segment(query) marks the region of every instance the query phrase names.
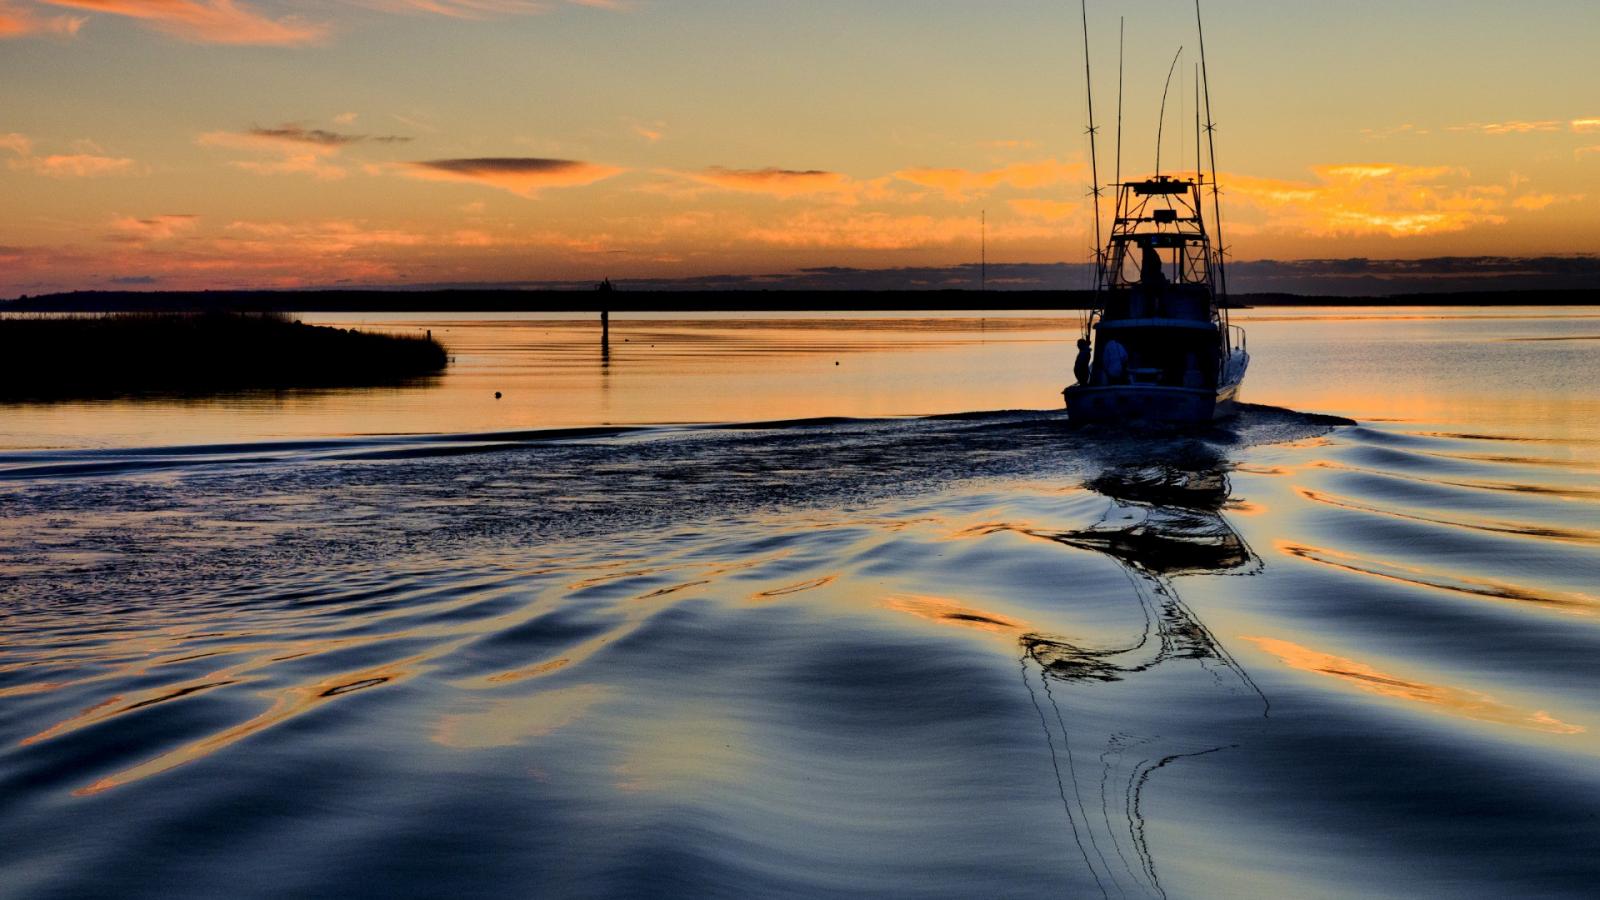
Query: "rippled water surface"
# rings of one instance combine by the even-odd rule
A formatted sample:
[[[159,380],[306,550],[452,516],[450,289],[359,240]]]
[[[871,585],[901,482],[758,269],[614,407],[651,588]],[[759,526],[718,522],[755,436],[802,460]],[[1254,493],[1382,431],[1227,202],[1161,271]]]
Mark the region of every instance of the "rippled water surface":
[[[1054,409],[1071,321],[916,316],[843,327],[835,320],[707,319],[649,325],[658,346],[600,361],[583,326],[474,324],[452,375],[398,392],[7,409],[0,466],[0,896],[183,896],[1592,896],[1600,870],[1600,438],[1600,310],[1252,311],[1250,405],[1233,421],[1198,432],[1071,429]]]

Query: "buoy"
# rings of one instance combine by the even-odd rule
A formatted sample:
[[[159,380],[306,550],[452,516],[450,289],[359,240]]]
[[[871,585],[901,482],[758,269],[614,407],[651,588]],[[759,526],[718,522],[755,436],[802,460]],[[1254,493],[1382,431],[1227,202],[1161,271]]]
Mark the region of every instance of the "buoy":
[[[498,391],[496,391],[494,395],[495,399],[497,399],[497,400],[502,398],[502,393]]]

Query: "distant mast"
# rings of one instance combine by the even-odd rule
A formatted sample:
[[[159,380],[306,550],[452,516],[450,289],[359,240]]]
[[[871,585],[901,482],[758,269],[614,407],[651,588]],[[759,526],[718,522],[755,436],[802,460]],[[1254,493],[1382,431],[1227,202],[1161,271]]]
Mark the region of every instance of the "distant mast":
[[[980,292],[986,292],[986,210],[981,211],[980,226]]]

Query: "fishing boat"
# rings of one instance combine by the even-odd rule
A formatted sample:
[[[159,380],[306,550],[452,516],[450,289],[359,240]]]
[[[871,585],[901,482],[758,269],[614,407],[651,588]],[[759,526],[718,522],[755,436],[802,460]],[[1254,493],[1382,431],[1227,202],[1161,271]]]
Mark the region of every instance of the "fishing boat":
[[[1204,76],[1203,25],[1201,29],[1201,65],[1196,82],[1196,167],[1192,178],[1177,178],[1160,173],[1160,133],[1158,128],[1156,174],[1143,180],[1113,183],[1116,199],[1109,238],[1101,245],[1100,188],[1095,161],[1096,277],[1094,306],[1085,320],[1075,374],[1079,382],[1063,390],[1069,419],[1074,422],[1154,421],[1188,423],[1209,421],[1233,414],[1249,361],[1245,332],[1229,322],[1224,263],[1208,232],[1204,193],[1209,186],[1220,241],[1221,218],[1215,172],[1215,146],[1211,142],[1211,178],[1206,178],[1200,161],[1199,95]],[[1119,95],[1118,165],[1121,169],[1121,103]],[[1095,131],[1090,89],[1091,159]],[[1085,14],[1086,74],[1088,42]],[[1205,113],[1210,118],[1208,86]]]

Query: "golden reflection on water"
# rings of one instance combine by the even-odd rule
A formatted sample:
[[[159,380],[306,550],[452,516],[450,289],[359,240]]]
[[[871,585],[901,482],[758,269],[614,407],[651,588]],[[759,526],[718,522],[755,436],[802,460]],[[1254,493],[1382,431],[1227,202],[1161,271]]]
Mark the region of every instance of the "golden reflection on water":
[[[433,737],[436,743],[455,749],[484,749],[517,745],[555,732],[579,720],[594,706],[614,698],[616,689],[604,685],[582,684],[570,687],[553,689],[530,696],[477,702],[471,712],[455,713],[444,716],[435,727]]]
[[[827,586],[838,579],[839,575],[828,575],[781,587],[758,592],[752,595],[750,599],[755,602],[765,601],[773,598],[791,595]]]
[[[1286,555],[1355,573],[1414,586],[1438,589],[1480,598],[1509,601],[1551,609],[1568,614],[1592,617],[1600,613],[1600,601],[1586,593],[1539,590],[1492,580],[1475,578],[1382,560],[1373,560],[1342,551],[1297,544],[1290,541],[1278,541],[1277,549]]]
[[[1542,710],[1528,711],[1500,703],[1490,696],[1479,692],[1418,681],[1383,672],[1371,666],[1349,659],[1321,652],[1281,639],[1246,635],[1241,638],[1251,642],[1292,668],[1328,676],[1358,690],[1426,705],[1439,711],[1465,718],[1556,734],[1570,735],[1586,732],[1584,727],[1564,722]]]
[[[394,682],[413,674],[411,667],[427,657],[420,655],[353,672],[344,673],[269,693],[275,700],[270,708],[252,719],[199,740],[97,781],[73,792],[76,797],[94,795],[169,770],[220,751],[244,739],[309,711],[333,699],[356,691]]]
[[[1600,544],[1600,532],[1544,525],[1493,520],[1464,521],[1406,513],[1359,502],[1355,500],[1301,487],[1297,492],[1306,499],[1343,509],[1380,515],[1392,518],[1465,529],[1538,538],[1544,538],[1578,544]]]
[[[918,595],[903,595],[888,598],[882,602],[886,608],[911,615],[943,625],[956,626],[984,631],[1015,640],[1032,631],[1032,627],[1024,623],[1019,623],[999,614],[967,607],[954,600],[934,596]]]

